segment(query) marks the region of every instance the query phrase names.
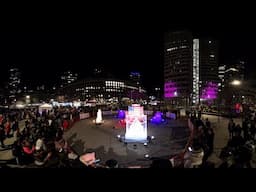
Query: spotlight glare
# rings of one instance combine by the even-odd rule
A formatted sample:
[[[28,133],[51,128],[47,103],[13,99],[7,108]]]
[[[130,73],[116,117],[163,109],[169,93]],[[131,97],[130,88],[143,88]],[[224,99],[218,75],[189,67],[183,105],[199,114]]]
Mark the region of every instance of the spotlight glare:
[[[156,138],[153,136],[151,136],[152,141],[154,139]]]
[[[149,158],[149,155],[147,154],[146,153],[144,157],[146,158]]]

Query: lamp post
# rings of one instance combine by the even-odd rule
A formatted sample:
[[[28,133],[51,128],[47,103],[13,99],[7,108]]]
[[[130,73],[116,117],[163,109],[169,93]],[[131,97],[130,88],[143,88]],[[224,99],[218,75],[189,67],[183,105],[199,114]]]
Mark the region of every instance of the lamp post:
[[[130,99],[132,104],[132,99],[133,95],[131,94],[133,94],[133,90],[131,90],[130,93]]]
[[[234,102],[233,96],[234,90],[231,91],[231,88],[235,88],[240,86],[242,83],[242,81],[238,80],[234,80],[230,82],[228,87],[230,88],[226,89],[229,93],[228,89],[229,90],[230,90],[232,94],[231,93],[231,97],[232,95],[231,102],[232,107],[234,103],[233,100]],[[218,106],[218,125],[220,125],[221,108],[222,101],[223,95],[223,91],[225,96],[225,91],[224,91],[225,89],[221,89],[220,93],[219,91]],[[232,117],[231,114],[232,115],[231,113],[230,115],[230,117]],[[229,110],[230,113],[233,111],[231,111]]]
[[[243,83],[239,80],[233,80],[230,84],[234,87],[238,87]],[[233,90],[232,92],[232,101],[231,99],[232,103],[233,106],[234,103],[234,99],[235,93],[233,96]]]
[[[30,95],[26,95],[26,104],[30,104],[31,103],[31,99],[30,101],[31,98]]]

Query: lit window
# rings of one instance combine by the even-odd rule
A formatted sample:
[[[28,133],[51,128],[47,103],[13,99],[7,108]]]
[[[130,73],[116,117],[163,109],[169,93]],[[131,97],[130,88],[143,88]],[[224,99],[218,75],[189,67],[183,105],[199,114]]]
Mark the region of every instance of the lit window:
[[[168,52],[170,52],[178,49],[178,47],[174,47],[167,49]]]

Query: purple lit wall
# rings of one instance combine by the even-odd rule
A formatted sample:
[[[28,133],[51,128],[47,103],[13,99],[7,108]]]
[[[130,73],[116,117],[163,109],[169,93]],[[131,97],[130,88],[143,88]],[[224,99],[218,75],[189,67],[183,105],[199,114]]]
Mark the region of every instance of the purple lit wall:
[[[216,83],[209,82],[203,90],[202,89],[201,99],[210,100],[216,99],[217,97],[218,91],[218,87]]]
[[[166,82],[164,86],[164,97],[166,98],[170,98],[177,97],[177,88],[175,83],[173,82]]]
[[[164,119],[162,117],[163,114],[160,112],[156,112],[155,114],[151,119],[151,123],[160,124],[158,123],[164,122]]]
[[[123,110],[119,110],[118,112],[118,116],[116,116],[120,119],[124,119],[125,117],[125,111]]]

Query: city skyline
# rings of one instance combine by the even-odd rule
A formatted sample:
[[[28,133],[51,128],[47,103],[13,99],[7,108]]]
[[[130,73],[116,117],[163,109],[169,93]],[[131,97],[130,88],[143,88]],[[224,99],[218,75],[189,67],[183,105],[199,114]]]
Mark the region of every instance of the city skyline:
[[[53,84],[58,78],[64,71],[70,70],[78,74],[80,78],[87,78],[96,66],[101,66],[115,77],[119,78],[128,79],[130,71],[137,71],[141,73],[142,77],[142,83],[147,89],[163,85],[163,37],[164,31],[153,31],[141,32],[99,32],[95,33],[91,32],[83,33],[1,33],[1,62],[3,65],[3,71],[8,72],[9,67],[14,65],[20,69],[23,75],[23,80],[26,82],[32,81],[39,84]],[[178,26],[174,27],[168,27],[168,30],[172,30],[187,29],[193,31],[195,36],[210,37],[220,41],[220,64],[227,64],[234,58],[247,60],[246,73],[247,80],[253,78],[254,71],[253,68],[254,59],[251,47],[254,44],[255,38],[250,31],[247,36],[246,31],[242,32],[241,29],[234,32],[217,30],[213,31],[202,30],[201,28],[197,29],[190,26]],[[8,74],[4,73],[1,77],[2,82],[8,80]],[[39,72],[32,74],[30,71],[34,72],[36,70]]]

